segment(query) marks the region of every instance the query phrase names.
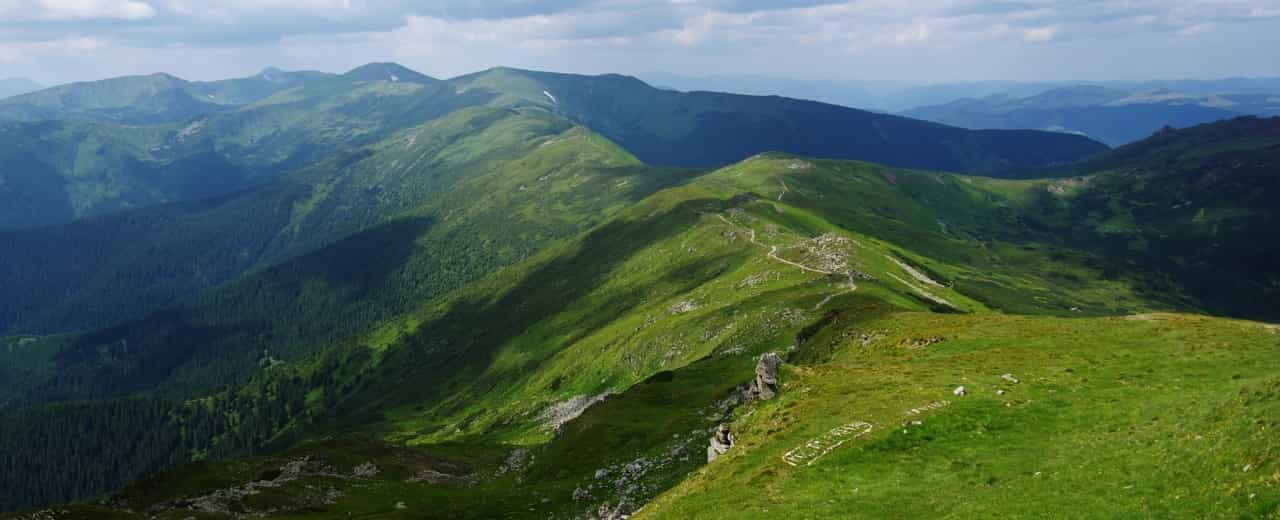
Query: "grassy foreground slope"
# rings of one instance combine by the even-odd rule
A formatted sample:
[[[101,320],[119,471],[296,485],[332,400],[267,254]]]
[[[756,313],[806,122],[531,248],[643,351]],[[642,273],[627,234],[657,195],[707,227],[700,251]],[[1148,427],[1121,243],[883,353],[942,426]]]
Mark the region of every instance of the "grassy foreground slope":
[[[781,399],[749,409],[735,421],[740,445],[726,457],[706,467],[642,510],[641,518],[771,518],[782,512],[797,518],[975,517],[1076,518],[1081,517],[1228,517],[1271,518],[1280,513],[1280,439],[1275,434],[1280,414],[1280,381],[1272,369],[1280,358],[1280,335],[1274,326],[1173,314],[1150,314],[1119,318],[1064,319],[982,315],[958,316],[902,313],[857,323],[850,332],[874,334],[869,343],[853,338],[826,344],[815,362],[788,367]],[[870,424],[869,433],[841,435],[835,429],[854,423]],[[963,384],[970,394],[959,398],[951,390]],[[1012,373],[1016,384],[1000,377]]]

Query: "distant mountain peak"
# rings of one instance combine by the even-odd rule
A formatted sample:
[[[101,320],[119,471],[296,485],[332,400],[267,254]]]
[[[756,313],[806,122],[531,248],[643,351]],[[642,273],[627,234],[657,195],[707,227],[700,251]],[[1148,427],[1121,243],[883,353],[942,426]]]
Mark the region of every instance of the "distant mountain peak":
[[[258,76],[270,81],[280,76],[287,74],[287,72],[283,70],[273,66],[268,66],[260,71],[257,75]]]
[[[433,83],[437,80],[399,64],[391,62],[374,62],[356,68],[342,75],[348,78],[363,81],[378,81],[424,83]]]

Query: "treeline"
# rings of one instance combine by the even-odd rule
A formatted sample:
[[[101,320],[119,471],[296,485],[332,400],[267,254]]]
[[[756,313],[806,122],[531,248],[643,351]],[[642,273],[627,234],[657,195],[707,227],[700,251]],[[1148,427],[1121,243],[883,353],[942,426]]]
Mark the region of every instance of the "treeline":
[[[254,384],[189,401],[144,397],[107,401],[54,404],[32,409],[0,413],[0,511],[10,511],[87,499],[108,493],[142,477],[189,462],[253,454],[286,444],[323,408],[307,406],[308,391],[318,387],[319,402],[337,403],[330,389],[341,387],[329,375],[341,372],[328,370],[315,377],[303,377],[292,371],[281,371]]]

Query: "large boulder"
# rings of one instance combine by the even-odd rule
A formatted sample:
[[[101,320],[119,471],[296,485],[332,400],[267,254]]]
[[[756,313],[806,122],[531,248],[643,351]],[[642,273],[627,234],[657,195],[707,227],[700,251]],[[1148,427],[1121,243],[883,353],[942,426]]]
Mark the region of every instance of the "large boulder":
[[[753,399],[770,400],[778,394],[778,374],[783,361],[777,353],[769,353],[761,356],[756,368],[756,377],[751,386],[750,391]]]

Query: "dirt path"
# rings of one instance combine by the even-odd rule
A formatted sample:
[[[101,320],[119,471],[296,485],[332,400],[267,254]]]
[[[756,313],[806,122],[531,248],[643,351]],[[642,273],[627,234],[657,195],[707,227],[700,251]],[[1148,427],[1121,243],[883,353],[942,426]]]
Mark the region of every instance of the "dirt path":
[[[767,246],[771,248],[766,257],[774,261],[798,268],[804,271],[827,276],[836,275],[837,273],[811,267],[779,257],[777,254],[778,246]],[[858,290],[858,287],[851,275],[846,290],[828,296],[814,307],[812,311],[816,311],[837,296]],[[757,239],[754,229],[739,226],[730,221],[722,215],[715,215],[723,222],[733,227],[743,227],[749,235],[749,240],[751,244],[765,248],[764,244],[760,244]]]
[[[777,256],[778,246],[769,246],[770,249],[767,255],[772,260],[792,266],[800,269],[806,271],[824,275],[831,275],[835,273],[803,265]],[[745,228],[749,236],[749,240],[751,244],[765,247],[764,245],[758,243],[755,231],[750,228]],[[717,215],[718,218],[728,225],[735,227],[740,227],[721,215]]]
[[[783,196],[789,192],[789,189],[784,180],[780,179],[781,187],[782,185],[783,190],[777,198],[777,202],[782,202]]]

